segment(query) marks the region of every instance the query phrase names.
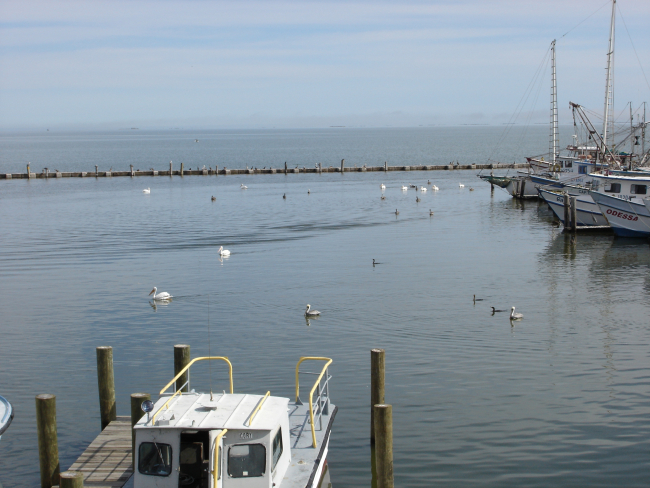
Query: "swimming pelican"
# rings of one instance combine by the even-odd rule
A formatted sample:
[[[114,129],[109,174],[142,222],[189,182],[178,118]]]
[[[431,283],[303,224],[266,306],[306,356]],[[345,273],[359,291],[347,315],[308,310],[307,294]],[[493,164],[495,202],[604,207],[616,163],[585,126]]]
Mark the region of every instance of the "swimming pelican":
[[[249,188],[242,183],[240,187],[242,189],[246,189]]]
[[[422,192],[427,192],[427,188],[423,186],[420,188],[421,193]]]
[[[211,201],[216,201],[216,197],[214,196],[212,196],[211,199]]]
[[[403,185],[402,188],[401,186],[402,191],[407,191],[408,189],[408,187]]]
[[[515,313],[515,306],[511,307],[510,319],[513,320],[518,320],[523,319],[523,314],[519,313]]]
[[[157,287],[154,287],[152,291],[151,291],[149,295],[153,295],[153,300],[168,300],[172,298],[173,298],[170,294],[166,292],[162,292],[158,294],[156,293],[157,291]]]
[[[150,188],[146,188],[148,189],[144,189],[141,191],[145,194],[150,194]]]
[[[381,184],[380,185],[380,189],[382,189],[382,190],[386,188],[386,187],[383,183]]]
[[[439,189],[440,188],[435,185],[433,185],[432,188],[433,191],[438,191]]]
[[[395,214],[396,216],[399,215],[399,212],[396,208]]]
[[[319,316],[320,314],[320,312],[316,310],[311,310],[311,308],[310,304],[307,304],[305,314],[306,317],[310,317]]]
[[[508,310],[498,310],[494,308],[496,307],[490,307],[492,308],[492,312],[493,314],[497,312],[505,312]]]
[[[230,251],[228,250],[224,250],[222,245],[219,249],[218,251],[220,256],[228,256],[230,255]]]
[[[464,188],[465,185],[461,183],[459,183],[459,188]]]

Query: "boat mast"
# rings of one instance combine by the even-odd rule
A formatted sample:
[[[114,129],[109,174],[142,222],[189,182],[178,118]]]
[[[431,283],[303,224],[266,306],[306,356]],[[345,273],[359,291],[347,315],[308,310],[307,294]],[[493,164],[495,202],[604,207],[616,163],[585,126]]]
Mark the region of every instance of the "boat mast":
[[[558,119],[557,96],[556,66],[555,49],[556,39],[554,39],[551,44],[551,75],[552,79],[551,88],[551,101],[550,114],[551,122],[549,144],[549,156],[552,164],[556,164],[556,157],[559,152],[559,142]]]
[[[607,56],[606,79],[606,85],[604,109],[603,132],[603,144],[608,145],[608,134],[610,114],[610,110],[613,110],[613,104],[612,69],[614,53],[615,25],[615,16],[616,0],[612,0],[612,9],[609,40],[609,46]],[[601,153],[605,153],[604,148]]]

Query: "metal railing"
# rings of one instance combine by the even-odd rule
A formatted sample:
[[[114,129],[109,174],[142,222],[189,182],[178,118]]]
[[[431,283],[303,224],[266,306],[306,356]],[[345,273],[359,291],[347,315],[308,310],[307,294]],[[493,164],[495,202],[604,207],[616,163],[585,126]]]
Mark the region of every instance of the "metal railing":
[[[211,473],[213,476],[213,487],[217,487],[217,481],[219,477],[219,455],[218,457],[219,451],[219,444],[221,439],[228,431],[227,429],[223,429],[218,435],[215,440],[214,459],[214,469]]]
[[[260,400],[255,408],[251,414],[248,424],[249,428],[251,426],[254,419],[257,414],[261,409],[263,405],[267,399],[270,395],[270,391],[267,391],[267,392],[264,397]]]
[[[156,418],[164,408],[169,408],[168,406],[172,400],[177,396],[182,396],[182,389],[187,385],[189,390],[190,380],[190,375],[189,370],[194,363],[205,360],[221,360],[227,363],[229,368],[230,391],[231,395],[234,392],[233,387],[232,365],[227,357],[199,357],[192,360],[160,391],[159,395],[162,396],[169,388],[173,384],[175,385],[176,380],[182,376],[187,370],[188,374],[188,380],[180,388],[176,389],[174,393],[154,414],[152,418],[152,425],[155,425]]]
[[[316,448],[317,444],[315,430],[315,415],[319,422],[319,430],[322,430],[322,414],[329,415],[329,381],[331,377],[328,372],[328,366],[334,361],[330,358],[324,357],[301,357],[296,366],[296,404],[301,405],[303,404],[299,396],[299,368],[301,363],[308,360],[321,361],[326,361],[320,373],[303,372],[303,374],[318,374],[318,377],[310,391],[309,398],[309,408],[313,447]],[[317,390],[316,403],[313,402],[313,394]],[[321,382],[325,374],[325,379],[323,383]]]

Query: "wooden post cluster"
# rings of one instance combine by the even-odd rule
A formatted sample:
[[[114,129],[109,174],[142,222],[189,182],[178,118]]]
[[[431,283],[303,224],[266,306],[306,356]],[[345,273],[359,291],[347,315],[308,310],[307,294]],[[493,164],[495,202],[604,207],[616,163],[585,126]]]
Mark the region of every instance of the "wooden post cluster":
[[[374,418],[376,435],[375,448],[376,463],[377,483],[377,488],[394,488],[393,463],[393,441],[392,418],[392,406],[385,404],[379,404],[374,406]]]
[[[132,435],[132,463],[135,467],[135,432],[133,428],[138,421],[144,416],[144,412],[141,407],[142,403],[146,400],[151,400],[151,395],[147,393],[135,393],[131,395],[131,413]]]
[[[60,488],[83,488],[84,484],[84,480],[83,473],[75,471],[66,471],[60,474]]]
[[[42,394],[36,396],[35,400],[36,404],[36,416],[38,439],[39,462],[40,468],[41,488],[50,488],[59,484],[59,469],[58,447],[56,417],[56,396],[49,394]]]
[[[108,346],[101,346],[96,348],[97,354],[97,366],[98,384],[100,408],[101,420],[101,429],[103,430],[111,421],[116,419],[116,411],[115,390],[113,366],[113,354],[112,347]]]
[[[178,375],[180,371],[188,365],[190,361],[190,345],[174,345],[174,376]],[[189,392],[189,385],[182,386],[189,380],[189,371],[186,371],[183,375],[176,380],[176,390],[182,389],[183,392]]]
[[[371,445],[375,443],[374,410],[374,405],[385,403],[385,349],[371,349],[371,417],[370,421],[371,425],[371,433],[370,437]]]

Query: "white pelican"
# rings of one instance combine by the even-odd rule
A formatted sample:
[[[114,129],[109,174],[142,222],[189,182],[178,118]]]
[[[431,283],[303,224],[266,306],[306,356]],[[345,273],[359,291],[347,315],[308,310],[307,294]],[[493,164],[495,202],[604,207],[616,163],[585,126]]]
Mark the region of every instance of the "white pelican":
[[[316,310],[311,310],[311,308],[310,304],[307,304],[305,314],[306,317],[310,317],[319,316],[320,314],[320,312]]]
[[[439,187],[438,187],[435,185],[433,185],[432,188],[433,191],[439,191]]]
[[[148,189],[144,189],[141,191],[145,194],[150,194],[150,188],[146,188]]]
[[[408,189],[409,188],[403,185],[402,188],[401,186],[402,191],[407,191]]]
[[[222,245],[219,249],[218,251],[220,256],[228,256],[230,255],[230,251],[228,250],[224,250]]]
[[[465,185],[461,183],[459,183],[459,188],[464,188]]]
[[[153,300],[168,300],[174,297],[166,292],[162,292],[158,294],[156,293],[157,291],[157,287],[154,287],[152,291],[151,291],[149,295],[153,295]]]
[[[240,187],[242,189],[246,189],[249,188],[242,183]]]
[[[421,193],[422,192],[427,192],[427,188],[423,186],[420,188]]]
[[[513,320],[518,320],[523,319],[523,314],[519,313],[515,313],[515,306],[511,307],[510,319]]]
[[[384,190],[386,187],[383,183],[381,184],[380,185],[380,189]]]

